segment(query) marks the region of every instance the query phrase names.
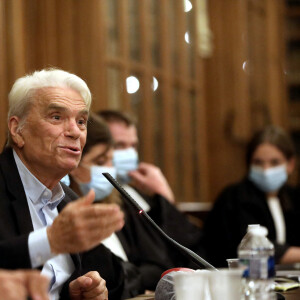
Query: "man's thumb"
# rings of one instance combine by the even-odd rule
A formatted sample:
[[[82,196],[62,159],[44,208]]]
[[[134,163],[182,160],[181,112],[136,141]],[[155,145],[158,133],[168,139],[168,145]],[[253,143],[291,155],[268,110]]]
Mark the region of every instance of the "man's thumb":
[[[84,196],[78,199],[77,202],[81,203],[80,204],[80,205],[84,205],[88,206],[88,205],[92,204],[95,198],[95,193],[93,189],[90,189],[88,193]]]

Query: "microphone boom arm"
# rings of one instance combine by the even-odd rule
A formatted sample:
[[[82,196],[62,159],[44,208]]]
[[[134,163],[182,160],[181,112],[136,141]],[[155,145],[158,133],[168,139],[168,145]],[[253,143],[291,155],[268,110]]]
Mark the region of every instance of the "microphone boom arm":
[[[191,250],[186,247],[185,247],[167,235],[152,219],[142,208],[125,190],[109,173],[102,173],[106,178],[121,194],[129,204],[133,206],[138,210],[140,214],[144,216],[155,230],[162,236],[166,239],[179,250],[185,255],[186,255],[195,263],[199,266],[201,266],[216,271],[217,269],[201,257]]]

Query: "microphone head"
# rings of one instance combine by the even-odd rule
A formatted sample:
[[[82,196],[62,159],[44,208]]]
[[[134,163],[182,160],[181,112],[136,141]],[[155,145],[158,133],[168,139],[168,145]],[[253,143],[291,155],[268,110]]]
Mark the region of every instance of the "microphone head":
[[[185,268],[175,268],[167,270],[161,275],[161,278],[158,283],[155,290],[155,300],[168,300],[175,299],[175,293],[173,276],[178,272],[194,272],[194,270],[193,269]]]

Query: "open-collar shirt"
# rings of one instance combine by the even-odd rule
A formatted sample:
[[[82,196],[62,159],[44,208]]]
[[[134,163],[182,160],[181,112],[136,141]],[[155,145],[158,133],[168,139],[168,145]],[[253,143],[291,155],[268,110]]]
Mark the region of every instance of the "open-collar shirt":
[[[65,281],[66,282],[73,272],[75,268],[74,264],[69,254],[54,255],[51,251],[47,235],[47,227],[51,225],[58,214],[57,206],[65,196],[65,194],[59,182],[51,191],[44,185],[28,170],[15,151],[13,151],[14,157],[24,188],[30,212],[33,229],[34,231],[29,234],[28,245],[32,268],[43,266],[41,273],[50,278],[50,288],[49,295],[52,300],[59,299],[59,293]]]

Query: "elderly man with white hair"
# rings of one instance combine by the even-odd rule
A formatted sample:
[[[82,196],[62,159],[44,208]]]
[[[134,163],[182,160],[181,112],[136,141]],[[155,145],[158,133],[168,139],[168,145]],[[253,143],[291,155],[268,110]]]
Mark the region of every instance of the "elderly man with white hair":
[[[118,206],[111,204],[93,204],[94,194],[92,190],[85,196],[79,199],[68,187],[60,183],[61,179],[78,165],[86,139],[86,129],[91,101],[91,94],[85,82],[76,75],[57,69],[45,69],[23,77],[16,81],[9,95],[8,130],[8,142],[0,157],[0,268],[17,269],[40,268],[42,273],[50,279],[50,299],[90,299],[99,300],[108,298],[107,287],[110,293],[110,299],[121,299],[124,281],[121,265],[108,249],[100,244],[102,240],[121,229],[124,224],[123,215]]]

